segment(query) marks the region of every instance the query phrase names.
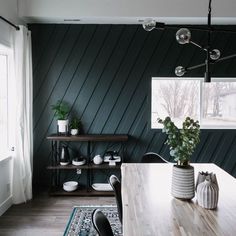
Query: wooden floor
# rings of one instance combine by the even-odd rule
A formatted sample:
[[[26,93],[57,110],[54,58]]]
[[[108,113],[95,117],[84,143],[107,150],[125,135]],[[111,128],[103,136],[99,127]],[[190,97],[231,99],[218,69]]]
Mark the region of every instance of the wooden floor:
[[[74,206],[83,205],[94,205],[109,204],[107,205],[115,204],[115,200],[114,197],[75,197],[71,196],[53,197],[49,197],[46,193],[42,193],[37,195],[34,199],[26,204],[14,205],[6,212],[0,217],[0,236],[62,236],[70,215]]]

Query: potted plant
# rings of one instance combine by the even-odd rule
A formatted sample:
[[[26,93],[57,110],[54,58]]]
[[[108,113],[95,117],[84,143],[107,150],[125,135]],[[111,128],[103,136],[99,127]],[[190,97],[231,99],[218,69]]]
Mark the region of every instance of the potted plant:
[[[54,105],[52,105],[52,110],[55,111],[55,116],[57,119],[58,130],[58,134],[64,134],[64,135],[68,134],[68,118],[69,108],[67,104],[66,103],[59,100],[58,100],[56,104]]]
[[[80,119],[79,119],[75,117],[71,120],[70,127],[71,136],[72,135],[77,135],[79,132],[79,128],[80,130],[81,123]]]
[[[166,117],[164,120],[158,119],[159,124],[160,123],[164,125],[162,131],[167,134],[166,144],[168,144],[170,148],[170,156],[174,157],[174,160],[177,161],[177,164],[173,166],[172,185],[172,195],[177,198],[184,199],[192,199],[194,196],[194,168],[190,164],[190,159],[196,147],[200,140],[199,135],[200,137],[200,126],[198,121],[195,121],[189,117],[186,118],[182,125],[181,129],[178,128],[171,119],[170,117]]]

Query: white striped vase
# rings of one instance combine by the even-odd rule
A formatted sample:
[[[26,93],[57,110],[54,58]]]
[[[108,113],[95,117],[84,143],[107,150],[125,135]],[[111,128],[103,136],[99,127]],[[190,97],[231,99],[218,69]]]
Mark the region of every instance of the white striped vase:
[[[173,166],[172,178],[172,182],[171,193],[173,197],[178,198],[184,200],[188,200],[192,199],[195,195],[195,193],[194,188],[195,190],[194,181],[194,167],[189,165],[185,167],[180,167],[176,165]]]
[[[219,189],[217,185],[210,180],[207,180],[207,178],[204,182],[200,183],[197,187],[197,200],[199,205],[204,208],[209,209],[214,209],[217,207],[219,195]]]

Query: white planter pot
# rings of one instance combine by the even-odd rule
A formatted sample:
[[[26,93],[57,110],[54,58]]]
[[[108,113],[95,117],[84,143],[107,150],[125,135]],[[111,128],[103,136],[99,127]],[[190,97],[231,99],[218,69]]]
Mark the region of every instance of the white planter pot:
[[[194,175],[194,168],[191,166],[190,165],[185,167],[179,167],[176,165],[173,166],[172,178],[172,182],[171,193],[173,197],[185,200],[189,200],[193,198],[195,196],[195,192]]]
[[[68,119],[66,120],[59,120],[57,121],[58,127],[58,133],[61,133],[66,134],[68,131],[68,126],[69,122]]]
[[[77,135],[78,133],[78,129],[71,129],[70,133],[72,134],[70,135]]]

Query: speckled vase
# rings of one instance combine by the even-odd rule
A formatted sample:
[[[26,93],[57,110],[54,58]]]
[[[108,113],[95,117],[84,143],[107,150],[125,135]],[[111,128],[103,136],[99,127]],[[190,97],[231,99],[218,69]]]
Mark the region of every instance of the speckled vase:
[[[174,165],[173,168],[172,176],[172,180],[171,193],[173,197],[183,200],[188,200],[192,199],[195,195],[195,191],[194,174],[194,170],[193,166],[190,165],[182,167],[183,166]]]
[[[217,184],[215,183],[210,179],[206,179],[205,181],[197,185],[197,200],[199,205],[204,208],[209,209],[214,209],[217,207],[219,195],[219,188]]]

